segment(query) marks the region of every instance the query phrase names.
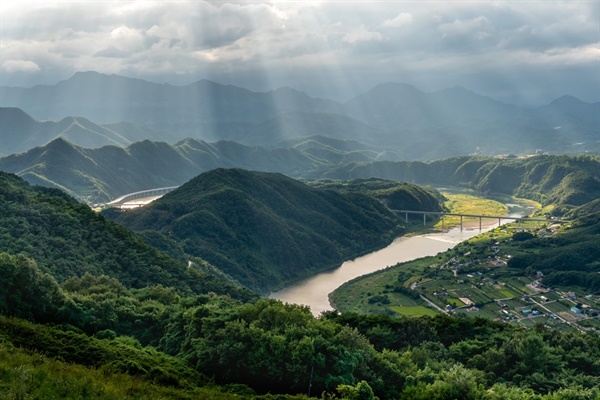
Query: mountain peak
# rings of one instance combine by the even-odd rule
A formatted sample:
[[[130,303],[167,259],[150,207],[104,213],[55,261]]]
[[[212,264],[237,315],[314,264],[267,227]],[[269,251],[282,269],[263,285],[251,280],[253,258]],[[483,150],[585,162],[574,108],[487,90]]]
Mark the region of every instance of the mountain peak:
[[[57,137],[57,138],[48,143],[45,147],[48,149],[59,150],[71,150],[75,149],[75,145],[74,145],[68,141],[61,137]]]
[[[587,103],[576,97],[571,95],[564,95],[556,99],[549,104],[551,106],[557,106],[561,107],[570,106],[578,106],[589,103]]]
[[[95,71],[79,71],[74,73],[74,75],[69,79],[75,79],[93,77],[108,76]]]
[[[465,87],[461,85],[457,85],[452,87],[441,90],[437,93],[443,93],[462,94],[466,93],[471,94],[476,94],[474,91],[470,90]]]
[[[2,121],[2,125],[8,121],[14,124],[32,123],[36,120],[20,108],[16,107],[0,107],[0,120]]]
[[[384,91],[402,91],[414,93],[423,93],[422,91],[411,85],[406,83],[392,82],[383,83],[378,85],[374,87],[371,91],[379,91],[377,92]]]

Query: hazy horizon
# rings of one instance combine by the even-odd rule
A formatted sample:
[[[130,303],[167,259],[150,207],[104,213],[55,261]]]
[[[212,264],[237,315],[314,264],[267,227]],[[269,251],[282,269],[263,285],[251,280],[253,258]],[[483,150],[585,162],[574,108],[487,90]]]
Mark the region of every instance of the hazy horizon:
[[[2,85],[5,87],[31,89],[37,86],[53,86],[61,82],[68,81],[78,74],[97,73],[106,76],[116,76],[129,79],[137,79],[154,84],[163,84],[178,87],[188,86],[201,81],[208,81],[225,86],[230,85],[245,89],[255,93],[266,93],[273,92],[284,89],[291,89],[304,93],[313,98],[318,99],[330,100],[342,104],[358,96],[362,95],[379,86],[386,85],[408,85],[424,93],[429,94],[440,92],[457,88],[463,88],[478,95],[486,96],[506,104],[514,104],[507,101],[497,99],[485,93],[480,93],[462,85],[455,85],[433,90],[425,90],[417,86],[404,82],[394,82],[390,81],[377,83],[372,87],[368,88],[364,91],[353,94],[352,97],[345,99],[338,99],[331,96],[313,96],[297,88],[287,85],[265,90],[253,90],[249,88],[225,82],[218,82],[214,80],[204,78],[189,82],[181,83],[159,82],[148,79],[116,74],[103,74],[96,71],[77,71],[71,76],[53,83],[41,84],[37,84],[33,86],[18,86]],[[535,107],[547,105],[552,102],[562,97],[571,96],[590,104],[594,104],[600,101],[589,102],[579,98],[569,93],[564,93],[554,98],[553,98],[538,104],[533,104],[519,105],[523,107]]]
[[[203,79],[262,92],[288,86],[314,97],[345,101],[384,82],[407,83],[428,93],[459,86],[504,102],[520,105],[546,104],[563,95],[571,95],[587,102],[600,101],[600,8],[597,1],[518,2],[504,1],[457,2],[276,1],[270,2],[235,1],[231,2],[197,1],[178,2],[138,1],[103,2],[99,1],[24,1],[0,3],[0,85],[22,87],[57,83],[80,71],[95,71],[175,85],[184,85]]]

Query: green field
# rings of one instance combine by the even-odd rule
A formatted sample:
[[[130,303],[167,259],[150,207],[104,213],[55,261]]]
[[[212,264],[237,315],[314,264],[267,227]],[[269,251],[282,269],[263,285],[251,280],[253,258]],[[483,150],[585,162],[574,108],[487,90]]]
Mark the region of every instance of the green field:
[[[555,313],[567,311],[571,310],[570,309],[570,307],[560,302],[556,301],[554,302],[544,304],[545,307]]]
[[[509,210],[505,205],[495,200],[482,198],[477,196],[461,193],[441,192],[449,200],[444,204],[451,213],[482,215],[503,215]],[[446,216],[443,223],[445,229],[460,225],[460,217],[456,216]],[[470,225],[474,226],[479,224],[479,218],[473,218],[463,217],[463,225]],[[436,223],[435,228],[442,229],[442,222],[441,220]],[[490,221],[484,221],[485,224]]]
[[[512,298],[516,296],[514,293],[507,289],[496,290],[505,297],[503,298]]]
[[[409,279],[404,282],[403,286],[409,288],[411,284],[415,282],[419,279],[423,277],[417,275],[415,276],[413,276]]]
[[[415,316],[430,315],[432,316],[438,314],[438,312],[423,306],[415,306],[411,307],[399,306],[392,306],[388,307],[395,312],[407,316]]]
[[[486,284],[479,289],[489,297],[494,300],[499,299],[511,298],[516,297],[515,293],[514,293],[505,287],[493,287]]]
[[[455,307],[461,307],[465,305],[465,303],[464,303],[457,298],[448,297],[446,300],[446,303],[454,306]]]

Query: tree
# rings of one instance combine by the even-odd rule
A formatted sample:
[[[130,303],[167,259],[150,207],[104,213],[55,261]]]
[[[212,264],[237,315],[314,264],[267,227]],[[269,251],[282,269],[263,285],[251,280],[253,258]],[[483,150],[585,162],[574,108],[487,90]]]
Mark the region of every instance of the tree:
[[[22,255],[14,256],[7,253],[0,253],[0,314],[8,315],[30,320],[35,320],[41,322],[55,322],[55,316],[64,301],[64,297],[55,279],[51,276],[40,271],[35,261]]]
[[[343,400],[378,400],[369,384],[366,381],[362,380],[354,386],[343,384],[338,386],[337,390]]]

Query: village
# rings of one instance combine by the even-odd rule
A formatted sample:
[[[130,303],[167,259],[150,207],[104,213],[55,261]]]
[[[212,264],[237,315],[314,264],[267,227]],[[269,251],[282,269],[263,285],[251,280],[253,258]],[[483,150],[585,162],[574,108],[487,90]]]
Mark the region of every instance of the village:
[[[479,317],[530,327],[540,324],[559,330],[578,330],[584,332],[600,332],[600,296],[570,288],[554,288],[544,286],[544,271],[527,271],[522,275],[515,275],[516,271],[510,269],[506,266],[517,246],[504,234],[503,239],[496,241],[490,246],[481,246],[476,250],[468,251],[461,255],[456,255],[440,265],[432,263],[427,274],[412,283],[411,289],[418,291],[422,299],[439,310],[451,315]],[[554,227],[536,230],[535,235],[542,238],[552,236]]]

